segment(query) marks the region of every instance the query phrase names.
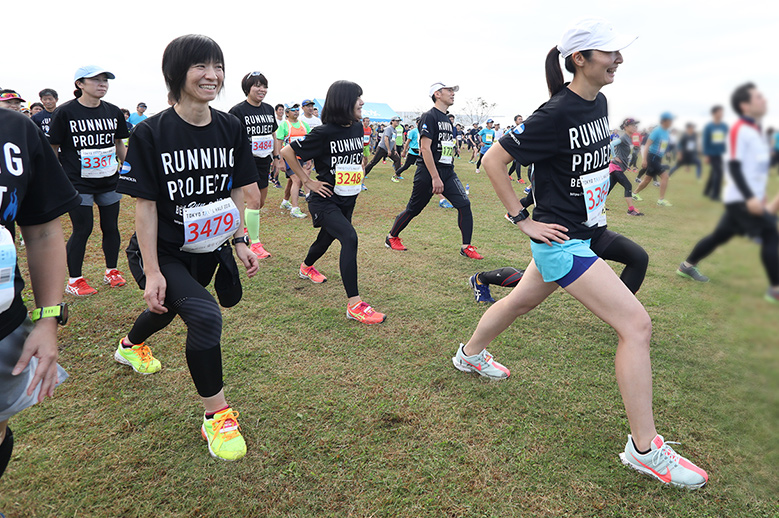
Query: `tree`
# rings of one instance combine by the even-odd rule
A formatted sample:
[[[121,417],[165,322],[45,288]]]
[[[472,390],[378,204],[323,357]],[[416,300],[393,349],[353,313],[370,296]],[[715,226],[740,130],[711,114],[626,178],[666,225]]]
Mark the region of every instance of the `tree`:
[[[488,103],[485,99],[478,97],[475,99],[470,99],[465,103],[463,111],[463,116],[466,121],[458,121],[461,122],[467,122],[468,126],[474,123],[481,123],[492,113],[496,106],[496,103]]]

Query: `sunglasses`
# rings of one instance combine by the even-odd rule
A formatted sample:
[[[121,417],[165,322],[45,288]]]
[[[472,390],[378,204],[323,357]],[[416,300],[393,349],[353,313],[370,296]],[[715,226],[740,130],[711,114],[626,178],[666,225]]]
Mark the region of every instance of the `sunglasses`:
[[[263,73],[259,71],[254,71],[249,74],[250,77],[253,77],[263,75]]]
[[[299,108],[290,108],[289,111],[291,111],[298,112],[299,110]]]
[[[4,94],[0,94],[0,100],[4,100],[5,101],[15,99],[21,99],[20,95],[16,93],[2,93]]]

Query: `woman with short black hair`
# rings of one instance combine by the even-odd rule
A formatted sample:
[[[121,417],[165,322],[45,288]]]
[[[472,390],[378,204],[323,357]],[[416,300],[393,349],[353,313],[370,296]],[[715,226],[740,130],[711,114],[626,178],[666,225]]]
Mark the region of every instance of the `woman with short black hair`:
[[[239,430],[236,412],[227,404],[223,388],[221,345],[222,319],[219,305],[206,288],[216,271],[215,290],[222,306],[233,307],[241,298],[240,276],[229,242],[251,278],[258,270],[257,258],[249,249],[241,211],[244,204],[242,187],[257,182],[257,177],[245,131],[236,118],[209,106],[221,90],[224,80],[224,62],[221,48],[209,37],[189,34],[175,39],[164,50],[162,68],[173,106],[147,119],[133,130],[127,159],[122,170],[119,191],[136,198],[136,232],[127,250],[131,271],[142,290],[148,308],[138,317],[129,333],[120,340],[114,356],[115,360],[142,374],[157,373],[162,367],[144,342],[179,315],[187,326],[186,357],[191,376],[205,409],[201,431],[212,457],[230,461],[239,459],[246,454],[246,444]]]

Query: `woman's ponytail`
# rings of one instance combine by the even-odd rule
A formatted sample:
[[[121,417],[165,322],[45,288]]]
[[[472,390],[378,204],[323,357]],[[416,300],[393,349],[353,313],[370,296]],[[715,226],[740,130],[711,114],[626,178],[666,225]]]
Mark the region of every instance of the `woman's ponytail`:
[[[551,49],[547,55],[545,64],[546,78],[550,97],[554,96],[564,88],[564,80],[562,71],[559,60],[560,52],[556,46]]]

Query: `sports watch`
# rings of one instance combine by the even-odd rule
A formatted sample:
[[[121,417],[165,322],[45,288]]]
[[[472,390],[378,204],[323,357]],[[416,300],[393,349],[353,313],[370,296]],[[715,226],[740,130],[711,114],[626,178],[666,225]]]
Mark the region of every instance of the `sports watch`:
[[[250,240],[248,236],[247,235],[243,235],[243,236],[235,238],[232,241],[233,246],[237,245],[238,243],[242,243],[248,246],[250,245]]]
[[[514,216],[511,216],[508,212],[506,215],[506,219],[508,219],[511,223],[516,224],[524,220],[529,217],[530,213],[526,210],[528,209],[523,209],[520,213]]]
[[[34,323],[42,318],[47,318],[51,317],[56,318],[59,325],[66,325],[68,320],[68,307],[66,303],[61,303],[54,306],[41,307],[34,309],[31,313],[30,318]]]

